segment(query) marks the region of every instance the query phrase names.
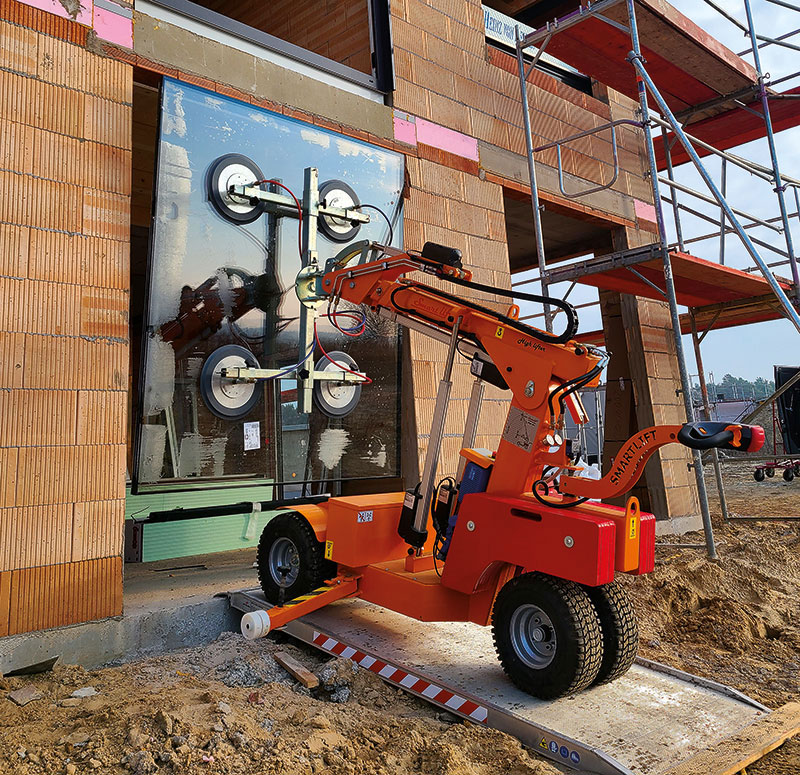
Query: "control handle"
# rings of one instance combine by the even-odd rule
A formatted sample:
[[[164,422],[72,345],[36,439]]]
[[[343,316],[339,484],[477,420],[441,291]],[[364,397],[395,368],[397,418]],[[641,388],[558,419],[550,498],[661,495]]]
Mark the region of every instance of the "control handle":
[[[677,435],[677,440],[685,446],[699,450],[706,450],[714,448],[744,452],[756,452],[763,446],[765,439],[765,433],[762,427],[753,425],[735,424],[711,421],[684,423]]]

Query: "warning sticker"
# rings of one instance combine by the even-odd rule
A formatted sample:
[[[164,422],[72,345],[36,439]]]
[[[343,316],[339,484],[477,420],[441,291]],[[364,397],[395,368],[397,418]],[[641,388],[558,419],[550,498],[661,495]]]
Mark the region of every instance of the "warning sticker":
[[[539,423],[539,418],[520,409],[512,406],[509,411],[502,437],[504,440],[522,449],[527,452],[531,451],[534,441]]]
[[[539,743],[540,748],[547,750],[547,748],[548,748],[546,739],[543,737],[542,739],[541,737],[540,745]]]
[[[325,546],[325,551],[324,553],[325,559],[332,559],[333,551],[333,541],[327,540]]]

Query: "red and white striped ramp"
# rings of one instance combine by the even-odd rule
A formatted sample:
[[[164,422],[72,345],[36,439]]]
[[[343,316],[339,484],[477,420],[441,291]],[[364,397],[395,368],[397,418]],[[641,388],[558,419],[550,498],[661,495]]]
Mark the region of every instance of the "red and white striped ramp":
[[[732,688],[644,660],[638,660],[629,673],[611,684],[587,690],[575,696],[552,701],[537,700],[515,688],[506,677],[496,659],[490,629],[467,623],[423,623],[357,599],[341,600],[284,627],[286,634],[328,653],[347,657],[390,683],[455,714],[514,735],[526,745],[561,765],[564,770],[603,775],[659,775],[727,737],[733,736],[770,711]],[[269,607],[259,589],[228,593],[232,607],[243,612]]]

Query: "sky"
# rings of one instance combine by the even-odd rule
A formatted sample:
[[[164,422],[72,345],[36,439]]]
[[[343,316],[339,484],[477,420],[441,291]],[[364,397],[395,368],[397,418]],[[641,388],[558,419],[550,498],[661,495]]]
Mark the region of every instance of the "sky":
[[[771,379],[774,365],[800,365],[800,334],[789,321],[781,320],[709,332],[702,344],[702,354],[706,372],[721,380],[726,372],[752,380],[760,376]],[[734,207],[765,219],[780,215],[777,198],[769,183],[729,164],[727,176],[728,201]],[[701,0],[670,0],[672,5],[736,53],[749,48],[749,41],[740,30]],[[800,28],[800,13],[763,0],[752,0],[754,25],[758,34],[774,38]],[[771,45],[760,49],[763,71],[775,79],[800,71],[800,52]],[[776,144],[781,172],[800,179],[800,127],[776,134]],[[737,236],[727,235],[725,246],[725,264],[744,270],[755,265]],[[732,149],[735,154],[765,165],[771,165],[766,138]],[[692,165],[687,164],[675,169],[676,180],[705,194],[708,190]],[[693,255],[710,260],[719,260],[719,237],[686,246]],[[684,238],[711,233],[715,227],[695,217],[681,214]],[[763,227],[748,229],[749,235],[786,250],[785,236]],[[594,307],[580,310],[581,330],[587,331],[601,328],[599,309]],[[739,21],[746,22],[744,3],[740,0],[714,0]],[[719,208],[704,204],[693,197],[679,194],[679,201],[719,219]],[[595,289],[577,287],[569,297],[574,305],[598,298]],[[690,374],[697,374],[691,338],[684,336],[684,348]],[[720,166],[718,157],[708,157],[704,160],[718,186],[720,181]],[[791,220],[796,255],[800,253],[800,227],[796,218]],[[670,240],[676,239],[669,206],[665,204]],[[794,78],[776,87],[780,91],[800,85],[800,78]],[[790,188],[786,204],[791,214],[798,209]],[[764,250],[761,256],[769,263],[781,260],[774,252]],[[790,267],[786,265],[773,270],[780,276],[790,277]],[[551,285],[553,295],[562,296],[568,288]],[[800,46],[800,34],[786,41]],[[744,55],[744,59],[752,64],[752,55]]]

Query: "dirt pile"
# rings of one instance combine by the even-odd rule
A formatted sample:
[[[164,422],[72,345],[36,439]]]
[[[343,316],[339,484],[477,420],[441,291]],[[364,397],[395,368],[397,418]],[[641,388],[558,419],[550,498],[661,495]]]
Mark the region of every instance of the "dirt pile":
[[[440,775],[487,775],[498,772],[514,775],[554,775],[555,770],[521,748],[519,742],[507,735],[462,722],[383,683],[378,677],[346,660],[324,661],[287,643],[247,642],[237,635],[227,634],[209,646],[90,672],[78,667],[59,667],[45,675],[3,679],[0,719],[0,773],[20,775],[111,773],[130,775],[171,775],[175,773],[323,773],[330,775],[422,773]],[[311,691],[301,688],[269,655],[279,649],[287,651],[316,672],[322,685]],[[6,699],[6,693],[33,684],[43,696],[21,708]],[[72,697],[74,691],[92,687],[88,697]]]
[[[797,698],[800,685],[800,522],[737,522],[715,526],[720,558],[718,562],[709,562],[702,551],[664,548],[658,550],[656,572],[643,578],[625,579],[639,616],[641,639],[641,655],[730,684],[772,707]],[[767,499],[751,497],[758,485],[751,481],[752,487],[732,487],[728,500],[735,511],[759,509],[762,514],[770,504]],[[661,543],[703,543],[702,533],[660,538]],[[791,499],[796,510],[800,497],[781,488],[780,499]]]

